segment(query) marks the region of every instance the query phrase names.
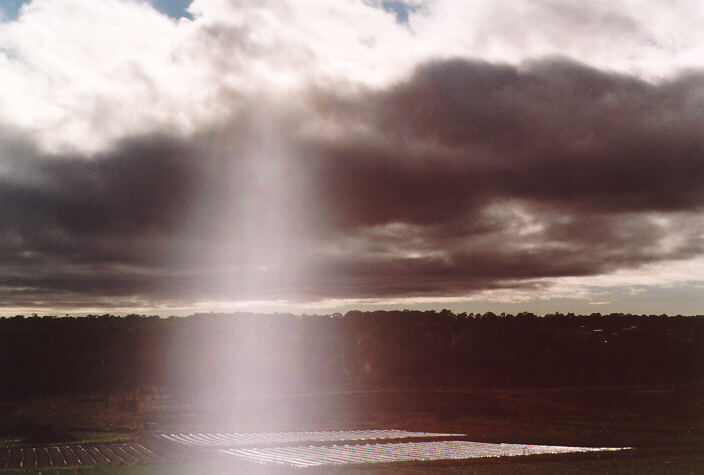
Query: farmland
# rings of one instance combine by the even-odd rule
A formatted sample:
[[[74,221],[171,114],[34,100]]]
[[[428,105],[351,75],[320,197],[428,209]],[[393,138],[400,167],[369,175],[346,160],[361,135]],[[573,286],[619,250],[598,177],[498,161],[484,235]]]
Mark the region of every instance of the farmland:
[[[394,314],[353,314],[342,317],[308,317],[277,316],[265,318],[208,315],[179,319],[93,317],[80,319],[31,318],[0,320],[0,335],[7,344],[1,350],[5,366],[0,416],[0,468],[113,464],[130,471],[145,467],[170,473],[179,467],[224,466],[261,467],[236,450],[258,450],[259,457],[329,460],[358,459],[358,464],[333,469],[362,473],[382,470],[364,463],[376,456],[387,461],[384,471],[414,472],[431,466],[449,473],[468,468],[491,473],[517,467],[528,472],[573,467],[592,470],[640,468],[645,471],[695,471],[704,466],[704,387],[702,380],[702,318],[612,316],[598,317],[555,316],[547,318],[398,313]],[[516,445],[519,457],[466,458],[480,444]],[[534,455],[529,446],[608,448],[634,447],[624,451]],[[444,455],[419,461],[398,454],[427,452]]]
[[[169,467],[216,466],[260,467],[258,463],[250,466],[251,459],[214,453],[221,449],[257,449],[280,459],[279,450],[325,450],[299,447],[337,446],[336,452],[351,444],[365,446],[366,458],[373,457],[368,449],[390,451],[378,445],[462,441],[478,444],[500,444],[585,447],[636,447],[628,451],[547,455],[522,455],[535,453],[520,446],[518,459],[495,458],[490,462],[482,458],[449,460],[395,461],[384,470],[421,470],[427,464],[451,472],[462,467],[491,472],[507,465],[549,466],[556,464],[626,468],[631,466],[666,467],[675,461],[683,467],[701,467],[703,461],[704,433],[701,414],[702,398],[700,389],[689,387],[603,387],[574,389],[540,389],[381,391],[230,400],[181,402],[170,398],[129,415],[154,429],[128,432],[108,432],[115,415],[103,421],[96,416],[89,424],[104,425],[104,432],[89,433],[93,440],[80,440],[81,432],[64,433],[74,439],[61,444],[14,440],[5,453],[14,457],[21,453],[24,467],[34,466],[28,454],[58,448],[63,453],[68,445],[80,464],[93,463],[76,444],[82,447],[98,462],[100,454],[114,462],[106,448],[121,455],[117,447],[129,451],[138,443],[154,452],[154,457],[116,463],[125,467],[159,467],[166,463]],[[281,420],[281,426],[308,428],[308,432],[249,432],[257,427],[272,426],[272,421],[264,416],[277,407],[311,408],[311,413],[301,412],[298,420]],[[357,464],[344,469],[362,473],[376,473],[380,468]],[[310,416],[314,407],[330,416],[326,421]],[[340,458],[340,454],[317,453],[318,459]],[[261,423],[242,415],[250,411],[261,418]],[[66,420],[67,429],[74,429],[88,421],[79,419],[74,427]],[[598,404],[608,397],[619,401],[610,405]],[[454,414],[447,416],[447,406],[453,407]],[[349,428],[350,432],[338,431],[331,428]],[[8,467],[18,466],[18,462],[6,462]],[[247,433],[233,431],[246,427]],[[401,426],[407,431],[392,430]],[[110,442],[110,437],[122,442]]]
[[[146,465],[150,466],[167,463],[197,463],[208,466],[230,467],[229,459],[240,465],[248,462],[283,467],[303,468],[417,461],[462,460],[476,458],[542,454],[557,454],[577,452],[601,452],[619,450],[623,448],[600,448],[481,443],[464,440],[462,434],[417,433],[398,430],[334,431],[288,433],[157,433],[142,436],[143,441],[124,443],[102,443],[30,446],[24,445],[0,448],[0,469],[6,470],[55,469],[106,465],[127,466]]]
[[[49,445],[34,447],[14,447],[0,448],[0,469],[10,469],[55,468],[99,465],[108,464],[127,465],[150,464],[162,461],[164,459],[150,449],[139,443],[117,443],[113,444],[86,444],[64,445]]]
[[[458,440],[445,441],[386,443],[316,446],[305,446],[258,448],[221,449],[221,453],[235,457],[267,464],[280,464],[300,468],[339,465],[368,464],[413,461],[461,460],[474,458],[497,457],[550,453],[552,454],[578,452],[610,451],[620,449],[524,445],[520,444],[496,444],[480,443]]]

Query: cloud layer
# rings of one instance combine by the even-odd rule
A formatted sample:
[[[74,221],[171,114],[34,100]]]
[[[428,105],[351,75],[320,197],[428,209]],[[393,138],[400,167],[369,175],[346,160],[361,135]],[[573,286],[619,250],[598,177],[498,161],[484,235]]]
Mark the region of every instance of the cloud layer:
[[[19,20],[0,24],[0,78],[7,93],[0,96],[0,288],[7,308],[148,308],[162,305],[184,307],[248,300],[316,301],[338,299],[456,298],[489,291],[542,295],[551,288],[622,272],[648,274],[654,267],[698,269],[704,249],[704,74],[691,50],[704,42],[680,9],[653,4],[646,12],[627,3],[576,7],[564,2],[511,3],[523,13],[511,17],[502,2],[478,2],[473,10],[461,2],[342,2],[336,3],[195,1],[188,9],[193,18],[169,19],[144,2],[111,0],[100,7],[81,0],[36,0],[25,6]],[[664,43],[667,18],[680,25],[690,44]],[[577,32],[592,30],[616,43],[581,42]],[[663,271],[662,285],[703,279]]]

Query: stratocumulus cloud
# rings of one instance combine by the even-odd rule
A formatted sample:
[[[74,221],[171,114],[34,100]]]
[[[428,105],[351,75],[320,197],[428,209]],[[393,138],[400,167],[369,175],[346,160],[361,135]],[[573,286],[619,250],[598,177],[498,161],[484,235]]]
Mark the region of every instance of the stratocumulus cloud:
[[[700,35],[682,16],[683,32],[693,43],[654,48],[664,34],[660,23],[647,24],[648,14],[620,4],[577,7],[561,2],[520,4],[524,15],[510,20],[500,16],[505,4],[477,2],[477,16],[487,20],[480,26],[453,2],[398,2],[391,7],[371,2],[342,2],[326,8],[317,3],[195,1],[187,18],[169,19],[144,2],[110,0],[101,8],[83,0],[32,1],[15,20],[0,25],[0,73],[9,91],[0,102],[0,290],[7,308],[194,308],[202,302],[273,301],[301,302],[462,298],[483,292],[550,295],[549,289],[581,279],[586,283],[624,272],[643,276],[627,282],[652,284],[651,269],[663,268],[661,285],[698,280],[704,245],[704,127],[704,74],[690,52]],[[591,52],[569,29],[574,25],[640,46],[640,56],[594,44]],[[520,51],[504,30],[510,26],[523,34],[527,47]],[[83,33],[57,35],[51,15]],[[466,39],[448,41],[461,30],[447,15],[465,19]],[[667,12],[679,19],[680,12],[655,3],[650,14]],[[542,14],[545,28],[535,32],[527,24]],[[390,47],[392,40],[410,47],[406,56]],[[116,23],[109,33],[99,33],[102,21]],[[32,32],[38,33],[35,45],[23,41]],[[442,35],[437,31],[440,24],[455,25]],[[696,275],[678,275],[677,265]],[[478,44],[495,53],[482,56]]]

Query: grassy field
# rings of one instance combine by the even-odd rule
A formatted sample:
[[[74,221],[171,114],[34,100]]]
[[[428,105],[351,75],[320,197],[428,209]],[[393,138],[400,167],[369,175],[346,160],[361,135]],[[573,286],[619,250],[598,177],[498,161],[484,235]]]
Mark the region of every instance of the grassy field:
[[[704,389],[691,386],[649,386],[481,390],[401,390],[344,392],[243,399],[215,399],[208,401],[184,401],[172,396],[138,406],[95,402],[96,398],[54,401],[38,400],[3,407],[4,413],[1,445],[71,442],[106,442],[125,441],[140,437],[150,430],[162,431],[225,432],[403,428],[407,430],[467,434],[467,439],[474,441],[557,445],[635,447],[632,451],[603,454],[579,454],[472,460],[460,462],[407,463],[339,469],[345,473],[524,473],[562,472],[698,473],[704,470]],[[94,468],[100,473],[198,473],[199,468],[166,466]],[[21,429],[32,428],[33,434]]]

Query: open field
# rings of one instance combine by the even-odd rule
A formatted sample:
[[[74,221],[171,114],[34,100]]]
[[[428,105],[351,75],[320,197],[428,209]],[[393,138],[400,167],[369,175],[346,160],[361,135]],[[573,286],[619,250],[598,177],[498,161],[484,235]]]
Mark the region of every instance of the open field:
[[[98,466],[120,447],[134,449],[133,444],[153,440],[151,432],[215,433],[311,430],[370,429],[405,429],[422,438],[422,433],[467,434],[461,439],[476,442],[596,447],[635,447],[631,452],[590,454],[532,455],[527,457],[446,461],[400,462],[384,465],[384,473],[421,473],[431,467],[435,471],[454,473],[467,470],[483,473],[539,472],[543,471],[588,470],[692,472],[704,468],[704,392],[700,386],[646,386],[480,390],[397,390],[326,393],[234,400],[187,401],[167,396],[150,407],[124,413],[142,430],[109,432],[121,415],[117,410],[102,419],[100,413],[62,421],[63,427],[52,427],[54,435],[73,440],[33,442],[28,434],[5,433],[3,457],[23,457],[23,467],[31,467],[34,459],[57,450],[64,454],[66,445],[82,444]],[[163,456],[133,460],[120,451],[124,470],[137,463],[167,473],[176,467],[209,466],[222,467],[223,461],[208,461],[198,457],[189,459],[177,451],[165,452],[162,446],[149,445],[150,449]],[[35,401],[35,425],[41,420],[57,420],[58,415],[50,413],[51,403]],[[334,469],[354,473],[377,473],[382,467],[361,465]],[[20,409],[26,418],[32,404],[5,405],[6,416]],[[82,451],[74,455],[83,463],[92,463]],[[75,402],[77,414],[85,399]],[[85,432],[87,423],[93,426],[93,432]],[[168,465],[169,460],[178,461],[177,465]],[[18,466],[8,463],[2,467]]]

